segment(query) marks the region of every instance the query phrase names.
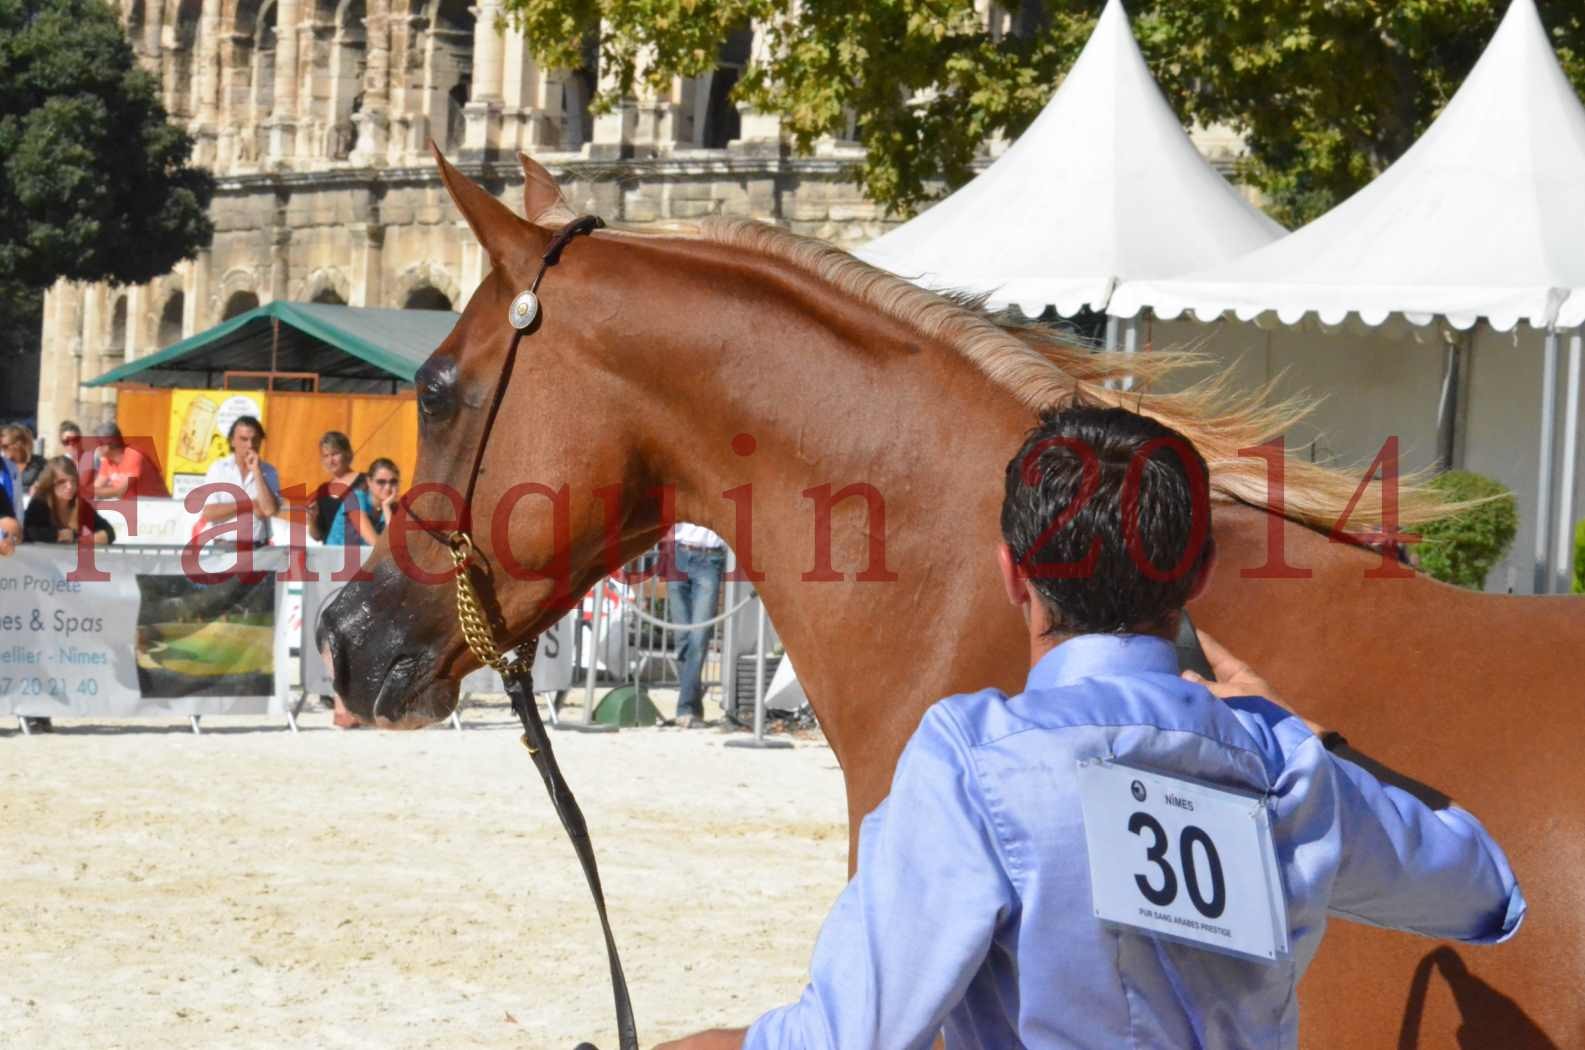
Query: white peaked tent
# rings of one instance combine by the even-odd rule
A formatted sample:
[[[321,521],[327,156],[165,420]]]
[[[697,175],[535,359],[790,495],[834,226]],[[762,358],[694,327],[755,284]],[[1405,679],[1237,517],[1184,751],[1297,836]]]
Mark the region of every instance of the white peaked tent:
[[[1242,255],[1281,236],[1283,230],[1246,201],[1199,155],[1157,87],[1132,36],[1120,0],[1109,0],[1087,45],[1037,120],[994,164],[944,201],[855,252],[860,258],[929,288],[984,293],[993,308],[1015,304],[1032,317],[1051,304],[1067,317],[1086,307],[1103,310],[1119,280],[1175,275]]]
[[[1550,495],[1557,480],[1553,461],[1557,330],[1585,323],[1585,107],[1560,69],[1532,0],[1514,0],[1486,51],[1442,114],[1414,147],[1371,184],[1309,226],[1236,260],[1167,279],[1129,281],[1114,294],[1108,312],[1128,318],[1147,306],[1165,320],[1189,311],[1204,322],[1229,313],[1245,321],[1266,314],[1293,325],[1312,312],[1325,324],[1339,324],[1350,314],[1372,327],[1396,314],[1417,325],[1440,319],[1456,330],[1468,330],[1482,319],[1501,332],[1523,321],[1548,331],[1543,379],[1537,543],[1537,591],[1545,591],[1567,573],[1570,546],[1559,534],[1555,560],[1549,560]],[[1573,514],[1581,349],[1577,332],[1571,346],[1559,519],[1564,533]],[[1444,393],[1456,382],[1458,358],[1450,353]]]

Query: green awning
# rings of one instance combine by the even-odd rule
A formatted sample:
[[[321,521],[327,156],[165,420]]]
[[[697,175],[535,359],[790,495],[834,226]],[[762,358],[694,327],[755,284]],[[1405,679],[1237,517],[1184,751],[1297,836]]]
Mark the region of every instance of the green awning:
[[[453,329],[460,316],[448,311],[388,309],[282,301],[273,301],[234,317],[157,352],[122,365],[82,384],[93,388],[131,379],[154,386],[211,386],[225,371],[265,371],[313,373],[321,377],[320,390],[370,382],[411,382],[418,368]]]

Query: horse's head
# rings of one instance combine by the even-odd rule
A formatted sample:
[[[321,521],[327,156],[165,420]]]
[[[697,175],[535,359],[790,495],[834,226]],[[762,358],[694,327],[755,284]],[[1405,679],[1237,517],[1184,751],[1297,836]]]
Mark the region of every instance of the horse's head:
[[[607,570],[654,541],[660,533],[657,502],[643,498],[651,483],[622,431],[624,413],[599,410],[633,393],[616,388],[598,332],[615,313],[612,288],[599,289],[588,276],[621,256],[608,250],[602,264],[591,261],[606,245],[578,236],[542,278],[539,315],[520,331],[510,320],[516,299],[533,285],[548,246],[573,217],[548,172],[524,156],[526,222],[438,156],[444,183],[492,264],[452,332],[416,374],[421,442],[413,486],[385,532],[362,578],[350,582],[320,618],[320,643],[330,652],[336,689],[351,712],[384,726],[419,726],[448,715],[455,706],[460,677],[477,665],[461,636],[454,597],[453,534],[466,530],[474,548],[471,571],[502,649],[534,637],[550,625]]]

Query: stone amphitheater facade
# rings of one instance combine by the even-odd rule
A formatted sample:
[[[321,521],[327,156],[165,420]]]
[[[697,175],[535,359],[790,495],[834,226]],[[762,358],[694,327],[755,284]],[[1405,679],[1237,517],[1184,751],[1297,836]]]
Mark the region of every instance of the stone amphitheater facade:
[[[155,281],[132,287],[61,282],[46,292],[37,423],[46,437],[67,417],[87,426],[114,415],[115,390],[84,390],[80,383],[267,301],[282,299],[388,307],[461,308],[484,275],[485,259],[442,187],[427,145],[432,138],[465,171],[515,207],[521,206],[518,150],[530,153],[556,174],[574,208],[636,225],[717,214],[751,216],[843,244],[859,244],[885,229],[883,211],[863,197],[848,172],[862,154],[852,142],[823,140],[811,156],[789,156],[776,118],[732,105],[727,95],[759,43],[752,28],[731,35],[710,74],[674,81],[669,92],[629,99],[608,114],[590,115],[589,100],[600,84],[592,72],[541,69],[520,32],[506,26],[496,0],[280,0],[122,0],[124,20],[141,62],[158,78],[167,108],[196,138],[196,162],[216,172],[215,237],[208,248]],[[1012,19],[987,3],[986,16],[1005,30]]]

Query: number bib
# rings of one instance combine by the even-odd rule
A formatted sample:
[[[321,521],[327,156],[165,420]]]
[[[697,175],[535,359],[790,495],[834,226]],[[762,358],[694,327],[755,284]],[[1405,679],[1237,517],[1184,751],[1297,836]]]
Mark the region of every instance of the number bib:
[[[1079,762],[1078,781],[1088,853],[1094,912],[1099,919],[1198,946],[1264,961],[1276,961],[1289,953],[1286,909],[1264,798],[1094,759]]]

